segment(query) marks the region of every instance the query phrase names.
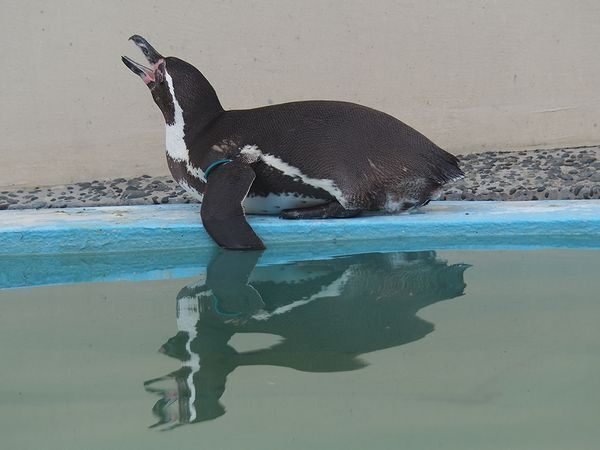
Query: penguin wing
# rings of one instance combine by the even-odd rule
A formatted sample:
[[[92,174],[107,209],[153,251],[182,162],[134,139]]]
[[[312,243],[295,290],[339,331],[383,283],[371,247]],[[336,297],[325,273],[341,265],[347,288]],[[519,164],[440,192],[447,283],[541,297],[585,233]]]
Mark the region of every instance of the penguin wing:
[[[226,249],[247,250],[258,250],[265,249],[264,244],[246,221],[245,214],[242,203],[247,195],[256,176],[254,171],[244,160],[235,160],[213,171],[208,178],[201,209],[201,217],[205,229],[218,245]]]

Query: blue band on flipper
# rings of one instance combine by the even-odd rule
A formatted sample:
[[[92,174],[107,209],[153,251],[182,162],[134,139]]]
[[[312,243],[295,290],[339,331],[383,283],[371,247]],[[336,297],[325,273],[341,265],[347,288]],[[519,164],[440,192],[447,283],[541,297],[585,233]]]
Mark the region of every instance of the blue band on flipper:
[[[205,171],[204,172],[205,179],[207,179],[211,171],[215,169],[217,167],[223,164],[227,164],[233,161],[230,159],[224,159],[222,160],[218,160],[209,165]]]
[[[229,317],[236,317],[241,315],[241,313],[232,313],[221,311],[218,305],[219,304],[219,300],[213,293],[213,308],[216,313],[222,316]]]

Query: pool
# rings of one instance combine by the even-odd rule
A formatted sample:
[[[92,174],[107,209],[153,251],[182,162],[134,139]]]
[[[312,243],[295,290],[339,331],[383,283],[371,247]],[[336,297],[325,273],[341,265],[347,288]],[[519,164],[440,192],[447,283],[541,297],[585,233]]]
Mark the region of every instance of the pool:
[[[485,235],[483,218],[457,241],[425,234],[426,214],[409,217],[423,233],[420,239],[324,242],[313,246],[299,241],[289,246],[274,245],[263,253],[231,253],[200,245],[192,248],[152,249],[141,248],[99,252],[104,234],[87,241],[81,252],[28,253],[28,243],[2,258],[0,282],[0,346],[3,365],[0,410],[0,441],[6,449],[150,449],[157,448],[264,449],[384,449],[404,447],[414,449],[594,448],[598,438],[597,425],[600,385],[599,339],[600,245],[593,218],[571,216],[568,224],[578,223],[581,228],[559,232],[560,213],[521,226],[507,225]],[[35,238],[38,245],[46,237],[40,232]],[[53,225],[45,230],[67,232]],[[182,240],[173,233],[171,242]]]

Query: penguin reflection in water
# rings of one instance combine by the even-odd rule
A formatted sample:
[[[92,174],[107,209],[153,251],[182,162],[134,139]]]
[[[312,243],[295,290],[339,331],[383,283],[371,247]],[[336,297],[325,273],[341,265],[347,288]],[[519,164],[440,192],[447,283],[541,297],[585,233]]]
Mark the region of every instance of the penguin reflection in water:
[[[121,58],[127,67],[142,78],[164,116],[166,124],[166,149],[168,166],[174,179],[189,193],[202,202],[201,215],[205,229],[220,246],[230,249],[261,249],[265,246],[246,221],[245,214],[277,214],[287,219],[347,218],[359,215],[363,211],[401,212],[426,204],[439,193],[444,184],[463,177],[456,158],[440,148],[420,133],[389,115],[357,104],[333,101],[303,101],[244,110],[224,110],[213,87],[195,67],[175,57],[163,57],[142,37],[135,35],[130,38],[143,52],[150,66],[146,67],[126,57]]]
[[[227,376],[238,366],[280,366],[308,372],[334,372],[357,370],[366,365],[359,355],[413,342],[432,332],[435,326],[416,315],[419,310],[435,303],[463,295],[465,287],[464,272],[469,266],[465,264],[449,265],[431,252],[355,255],[320,261],[316,260],[254,268],[260,253],[233,254],[221,251],[214,256],[208,267],[205,279],[182,288],[177,297],[177,324],[179,331],[161,347],[160,352],[182,361],[182,367],[171,374],[144,382],[145,389],[160,397],[152,410],[159,419],[155,427],[167,428],[214,419],[224,414],[226,410],[219,401],[224,392]],[[280,336],[282,341],[268,348],[240,353],[228,344],[235,333],[264,333]]]

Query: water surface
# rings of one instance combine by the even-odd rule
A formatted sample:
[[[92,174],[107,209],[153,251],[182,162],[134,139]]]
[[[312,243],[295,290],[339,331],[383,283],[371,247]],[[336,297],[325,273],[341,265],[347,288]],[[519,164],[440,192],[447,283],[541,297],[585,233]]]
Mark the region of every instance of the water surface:
[[[253,449],[308,448],[349,449],[418,449],[595,448],[598,439],[597,418],[600,414],[600,328],[596,325],[600,312],[599,251],[547,250],[535,251],[376,253],[262,266],[260,253],[214,253],[205,271],[192,278],[157,281],[101,283],[0,290],[0,354],[2,358],[0,406],[0,446],[9,449],[157,449],[162,448]]]

